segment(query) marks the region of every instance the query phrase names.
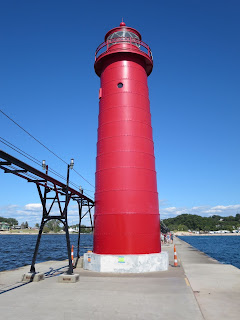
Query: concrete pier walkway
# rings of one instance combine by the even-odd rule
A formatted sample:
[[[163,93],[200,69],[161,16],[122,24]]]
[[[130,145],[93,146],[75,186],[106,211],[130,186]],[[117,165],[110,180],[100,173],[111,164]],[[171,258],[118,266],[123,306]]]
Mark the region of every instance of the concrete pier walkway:
[[[186,242],[177,239],[176,244],[177,251],[180,256],[180,261],[196,298],[203,315],[205,319],[240,319],[240,269],[237,268],[231,265],[222,264],[194,248]]]
[[[168,271],[143,274],[102,274],[86,271],[80,268],[75,269],[75,273],[80,273],[80,281],[76,283],[58,283],[58,275],[66,269],[66,262],[50,261],[36,265],[37,271],[45,273],[45,280],[38,282],[24,283],[20,282],[22,274],[29,271],[29,266],[14,270],[0,273],[0,316],[9,320],[14,319],[34,320],[43,319],[47,320],[56,319],[60,320],[87,319],[181,319],[239,319],[240,309],[239,305],[240,297],[240,270],[232,266],[222,265],[180,240],[176,239],[177,254],[180,259],[180,267],[173,267],[173,245],[163,246],[163,251],[169,251],[170,265]]]

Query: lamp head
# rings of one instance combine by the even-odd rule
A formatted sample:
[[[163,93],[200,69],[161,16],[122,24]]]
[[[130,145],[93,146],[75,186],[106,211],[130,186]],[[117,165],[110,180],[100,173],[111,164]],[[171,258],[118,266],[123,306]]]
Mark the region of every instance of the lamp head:
[[[73,169],[74,163],[74,159],[71,159],[70,164],[70,169]]]
[[[42,166],[43,170],[46,170],[46,161],[44,160],[42,160]]]

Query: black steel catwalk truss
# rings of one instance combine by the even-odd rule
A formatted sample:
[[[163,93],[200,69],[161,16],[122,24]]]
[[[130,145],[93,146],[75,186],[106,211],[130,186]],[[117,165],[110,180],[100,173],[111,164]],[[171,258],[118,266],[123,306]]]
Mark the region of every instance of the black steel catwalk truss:
[[[69,266],[67,273],[72,275],[73,271],[73,265],[71,257],[71,249],[67,217],[68,213],[68,206],[71,199],[77,202],[78,206],[79,222],[78,241],[76,265],[80,255],[80,240],[81,220],[89,213],[92,231],[93,229],[93,224],[91,210],[94,206],[94,201],[86,196],[81,192],[69,187],[69,171],[70,165],[68,165],[66,184],[63,183],[53,178],[46,173],[46,174],[40,171],[3,151],[0,149],[0,169],[4,170],[5,173],[11,173],[26,180],[30,183],[34,183],[36,185],[42,206],[42,218],[31,265],[30,272],[35,273],[35,263],[44,226],[46,222],[51,220],[56,219],[63,223],[66,236],[67,247]],[[51,214],[51,210],[56,202],[59,209],[59,214],[57,215]],[[86,212],[84,212],[83,207],[87,208]]]
[[[160,222],[161,229],[161,233],[165,233],[170,232],[170,229],[166,226],[162,220]]]

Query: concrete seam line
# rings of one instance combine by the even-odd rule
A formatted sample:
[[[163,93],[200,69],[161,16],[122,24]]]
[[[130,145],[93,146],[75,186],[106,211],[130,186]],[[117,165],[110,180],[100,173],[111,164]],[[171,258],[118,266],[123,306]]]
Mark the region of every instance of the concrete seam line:
[[[189,286],[191,289],[193,295],[195,299],[201,313],[204,320],[206,320],[206,319],[203,313],[199,303],[197,299],[195,294],[194,293],[193,289],[191,285],[191,283],[188,278],[186,274],[184,266],[184,262],[181,263],[181,264],[184,271],[185,277],[185,281],[187,285],[186,279],[187,280],[190,286]],[[179,240],[187,244],[189,244],[185,242],[185,241],[178,238],[178,240]],[[181,256],[181,252],[179,255]],[[192,247],[191,244],[190,246]]]
[[[190,287],[190,285],[189,281],[187,277],[185,277],[185,281],[188,287],[189,285]]]

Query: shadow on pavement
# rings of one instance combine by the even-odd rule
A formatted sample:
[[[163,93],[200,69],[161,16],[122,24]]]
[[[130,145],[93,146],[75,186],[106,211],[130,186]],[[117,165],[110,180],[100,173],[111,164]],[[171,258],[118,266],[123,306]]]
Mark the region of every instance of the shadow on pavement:
[[[30,284],[33,280],[33,276],[32,276],[30,281],[25,283],[21,283],[19,282],[12,284],[8,285],[0,290],[0,294],[3,294],[16,289],[24,286]],[[63,270],[69,266],[65,266],[55,269],[50,267],[49,270],[50,271],[45,272],[44,275],[45,278],[50,278],[58,276],[64,273],[67,270]]]

